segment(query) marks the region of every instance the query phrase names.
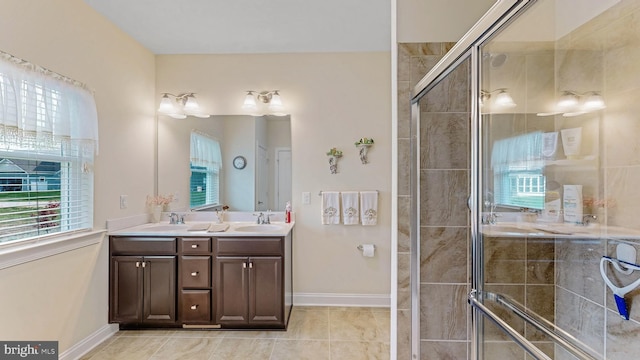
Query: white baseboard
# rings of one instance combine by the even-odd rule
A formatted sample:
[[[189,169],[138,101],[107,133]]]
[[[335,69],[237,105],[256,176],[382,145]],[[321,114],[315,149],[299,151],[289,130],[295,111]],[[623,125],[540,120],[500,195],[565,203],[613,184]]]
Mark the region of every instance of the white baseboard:
[[[119,330],[118,324],[106,324],[93,333],[60,354],[59,359],[62,360],[73,360],[78,359],[98,345],[112,336]]]
[[[293,293],[293,302],[294,306],[334,306],[357,307],[390,307],[390,294],[347,294],[325,293]]]

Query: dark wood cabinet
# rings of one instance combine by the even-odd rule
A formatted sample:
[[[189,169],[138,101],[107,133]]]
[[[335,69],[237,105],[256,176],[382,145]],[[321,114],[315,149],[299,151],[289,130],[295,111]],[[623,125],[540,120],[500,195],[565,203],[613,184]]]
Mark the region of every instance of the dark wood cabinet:
[[[242,257],[222,256],[217,258],[217,281],[218,286],[217,297],[217,322],[222,325],[233,326],[257,325],[264,326],[284,326],[284,320],[282,276],[282,257]]]
[[[111,260],[111,312],[110,317],[112,322],[127,323],[171,324],[176,322],[175,308],[176,286],[175,282],[176,256],[113,256]]]
[[[283,288],[282,284],[283,280],[282,257],[254,257],[249,259],[249,323],[263,325],[284,325]]]
[[[212,296],[213,289],[212,278],[212,257],[211,246],[212,238],[204,237],[184,237],[179,239],[179,248],[181,254],[179,268],[179,284],[180,292],[178,300],[179,306],[179,318],[182,324],[187,325],[207,325],[211,324],[213,311]]]
[[[284,267],[283,258],[285,254],[285,238],[220,238],[217,243],[216,272],[217,291],[216,295],[217,303],[216,322],[225,327],[285,327],[289,309],[285,307]]]
[[[214,238],[202,236],[184,237],[140,236],[110,236],[110,295],[109,321],[124,327],[194,327],[257,328],[286,329],[292,306],[292,234],[282,237],[228,237]]]

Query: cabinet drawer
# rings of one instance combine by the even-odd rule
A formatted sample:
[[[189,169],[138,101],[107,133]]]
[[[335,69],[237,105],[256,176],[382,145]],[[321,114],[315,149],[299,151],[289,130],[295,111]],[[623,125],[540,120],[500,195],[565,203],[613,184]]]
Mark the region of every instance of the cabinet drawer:
[[[211,238],[199,238],[193,237],[195,238],[181,238],[180,244],[181,248],[183,254],[205,254],[210,253],[211,249]]]
[[[205,288],[210,287],[211,281],[210,282],[211,266],[211,256],[182,256],[181,261],[180,274],[183,288]]]
[[[181,313],[182,322],[186,323],[193,322],[211,322],[211,294],[210,290],[182,290],[181,295]]]
[[[237,237],[233,238],[217,238],[217,255],[282,255],[282,238],[242,238]]]
[[[111,249],[112,254],[121,255],[162,255],[167,254],[174,255],[176,252],[176,238],[168,237],[110,237]]]

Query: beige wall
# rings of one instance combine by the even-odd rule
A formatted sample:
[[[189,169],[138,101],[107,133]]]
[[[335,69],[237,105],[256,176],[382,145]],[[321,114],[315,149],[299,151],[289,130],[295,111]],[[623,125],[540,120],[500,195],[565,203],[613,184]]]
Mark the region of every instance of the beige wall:
[[[239,114],[246,90],[280,89],[287,112],[291,114],[292,140],[293,195],[292,204],[297,217],[294,233],[294,284],[296,293],[347,294],[381,294],[388,296],[390,292],[391,154],[390,53],[386,52],[368,53],[268,54],[258,55],[157,55],[157,92],[197,91],[200,105],[207,111],[216,114]],[[317,193],[322,190],[371,190],[380,190],[378,225],[369,227],[340,225],[324,226],[320,224],[320,198]],[[362,137],[375,138],[375,143],[369,154],[370,164],[362,165],[353,142]],[[333,146],[345,151],[338,165],[338,174],[330,174],[326,153]],[[364,258],[356,248],[361,243],[375,243],[378,250],[374,258]],[[302,192],[311,192],[311,204],[303,206],[301,202]]]
[[[95,228],[104,228],[106,219],[142,213],[146,194],[153,192],[154,176],[154,111],[155,107],[154,86],[154,59],[153,55],[92,10],[82,0],[59,0],[41,1],[3,0],[0,15],[0,50],[4,51],[85,83],[94,90],[99,114],[100,151],[95,164]],[[107,295],[108,267],[105,244],[94,245],[0,271],[0,288],[4,290],[0,300],[0,340],[59,340],[63,352],[107,323]],[[118,197],[121,193],[129,196],[129,208],[120,211]]]

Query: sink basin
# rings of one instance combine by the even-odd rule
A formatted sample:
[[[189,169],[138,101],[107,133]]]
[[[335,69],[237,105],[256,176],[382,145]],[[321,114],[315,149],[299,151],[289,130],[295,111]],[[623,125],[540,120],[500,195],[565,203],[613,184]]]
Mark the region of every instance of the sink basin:
[[[266,232],[282,230],[283,228],[282,226],[274,224],[256,224],[254,225],[247,225],[239,226],[233,229],[233,230],[243,232]]]
[[[155,224],[144,228],[144,231],[162,232],[179,231],[185,230],[189,227],[187,225],[183,225],[163,224]]]

